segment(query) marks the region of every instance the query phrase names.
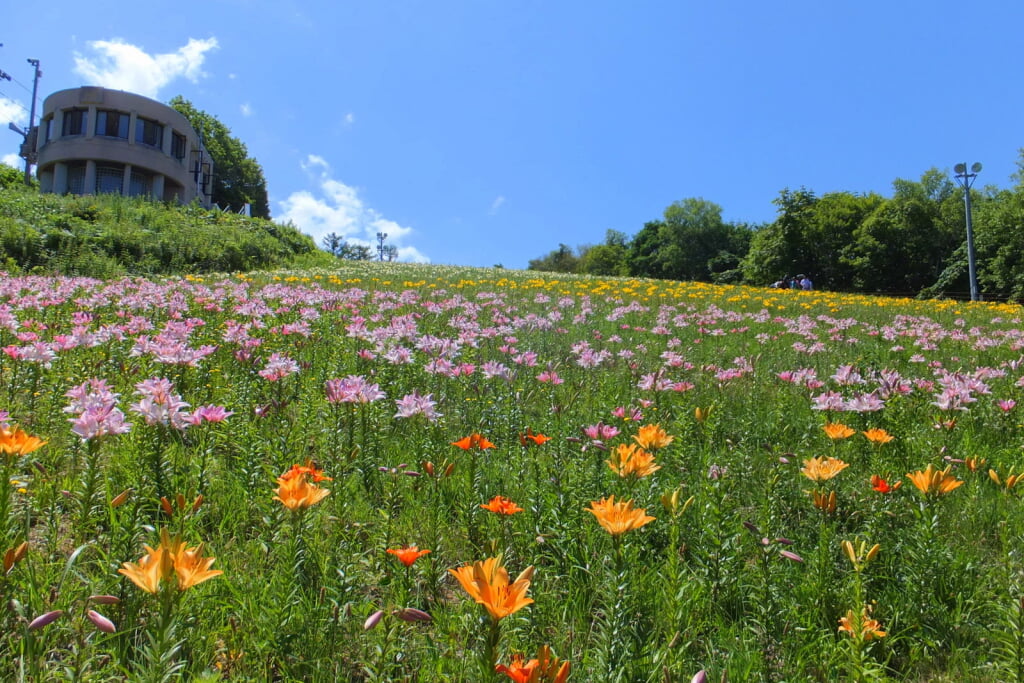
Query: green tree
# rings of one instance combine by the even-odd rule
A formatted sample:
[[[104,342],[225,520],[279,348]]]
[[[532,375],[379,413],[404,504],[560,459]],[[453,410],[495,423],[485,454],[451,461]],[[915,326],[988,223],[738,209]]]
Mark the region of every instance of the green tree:
[[[648,222],[634,239],[628,250],[627,262],[630,275],[681,280],[714,281],[735,281],[739,279],[738,267],[749,246],[751,234],[748,227],[723,222],[721,215],[722,210],[719,205],[701,198],[689,198],[675,202],[664,210],[664,220]]]
[[[727,232],[721,217],[721,206],[700,198],[688,198],[674,203],[665,209],[663,225],[659,231],[660,243],[657,257],[663,271],[669,279],[710,281],[709,263],[727,243]]]
[[[663,268],[658,259],[659,254],[660,234],[664,224],[660,221],[648,221],[644,226],[634,237],[628,248],[626,259],[628,274],[638,277],[661,278],[665,277]]]
[[[548,272],[576,273],[580,259],[571,248],[564,244],[559,244],[559,247],[545,256],[528,262],[528,270],[532,270]]]
[[[869,215],[885,202],[884,198],[874,193],[863,195],[846,192],[835,192],[823,195],[814,203],[813,208],[807,215],[803,238],[805,256],[802,264],[794,270],[794,274],[805,271],[820,287],[843,291],[852,289],[855,268],[846,256],[855,240],[855,234]]]
[[[214,170],[212,201],[219,206],[228,206],[237,211],[246,203],[250,204],[252,217],[270,218],[270,212],[265,178],[260,164],[249,156],[245,144],[231,134],[230,130],[214,116],[198,109],[179,95],[170,100],[169,105],[187,118],[194,129],[201,134],[206,148],[213,160]]]
[[[348,243],[345,239],[336,233],[332,232],[323,237],[321,243],[324,250],[338,258],[348,260],[370,260],[372,257],[372,249],[367,245]]]
[[[607,230],[604,244],[595,245],[581,251],[577,272],[595,275],[622,276],[628,274],[627,258],[628,248],[628,238],[624,233],[614,230]]]
[[[786,275],[795,275],[802,271],[814,275],[816,270],[809,267],[811,260],[808,237],[814,216],[814,207],[818,200],[813,192],[802,188],[793,192],[786,188],[773,202],[778,208],[778,216],[774,222],[759,230],[753,235],[749,250],[743,260],[742,268],[746,281],[752,284],[766,285]]]

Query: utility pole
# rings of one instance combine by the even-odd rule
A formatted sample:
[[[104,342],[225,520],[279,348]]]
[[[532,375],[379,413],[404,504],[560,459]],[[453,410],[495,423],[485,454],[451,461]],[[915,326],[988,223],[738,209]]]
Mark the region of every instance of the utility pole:
[[[40,60],[31,58],[26,61],[33,66],[34,71],[32,97],[30,111],[30,118],[28,127],[25,133],[25,140],[22,150],[22,156],[26,159],[24,179],[26,185],[31,185],[31,167],[36,159],[36,153],[35,149],[38,133],[34,126],[38,85],[39,78],[43,75],[39,68]]]
[[[972,225],[972,216],[970,192],[972,183],[982,168],[982,164],[975,162],[970,168],[969,174],[966,163],[959,163],[954,166],[955,178],[964,191],[968,265],[970,295],[972,301],[980,301],[980,297],[976,274],[975,254]]]
[[[386,249],[385,245],[385,241],[388,237],[387,233],[379,232],[377,233],[378,245],[377,249],[379,254],[379,260],[383,262]]]

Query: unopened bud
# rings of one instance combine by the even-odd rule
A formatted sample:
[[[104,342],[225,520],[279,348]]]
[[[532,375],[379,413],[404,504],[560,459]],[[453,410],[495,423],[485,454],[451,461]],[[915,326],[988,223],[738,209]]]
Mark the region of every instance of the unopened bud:
[[[516,582],[523,581],[530,581],[535,571],[535,567],[531,565],[522,571],[516,579]]]
[[[99,631],[106,633],[111,634],[116,632],[116,627],[112,621],[94,610],[89,610],[87,614],[88,619],[96,626]]]
[[[412,623],[419,622],[428,622],[432,621],[432,617],[427,613],[421,610],[414,608],[407,607],[395,611],[394,615],[404,621]]]
[[[126,489],[120,493],[111,500],[110,505],[113,509],[121,506],[127,501],[129,497],[132,492],[131,488]]]
[[[14,548],[8,549],[5,553],[3,559],[3,565],[5,574],[10,573],[15,565],[27,555],[28,545],[27,541]]]
[[[841,546],[844,552],[851,563],[856,567],[858,563],[857,560],[856,554],[854,550],[852,542],[848,540],[841,541]]]
[[[105,605],[116,604],[120,602],[120,599],[115,596],[109,595],[93,595],[88,598],[88,601],[98,604]]]
[[[383,617],[385,612],[382,610],[378,610],[369,616],[365,621],[363,625],[364,630],[369,631],[376,627]]]
[[[29,631],[33,631],[45,627],[63,615],[63,610],[53,610],[37,617],[30,622],[27,627]]]
[[[877,555],[880,549],[880,544],[875,543],[868,552],[865,558],[868,562],[872,561]]]

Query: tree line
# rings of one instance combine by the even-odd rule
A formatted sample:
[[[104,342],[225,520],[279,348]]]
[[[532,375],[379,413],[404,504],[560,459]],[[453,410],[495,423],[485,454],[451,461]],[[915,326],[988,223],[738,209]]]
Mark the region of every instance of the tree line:
[[[766,224],[730,223],[722,220],[722,207],[702,198],[686,198],[667,206],[661,219],[648,222],[631,238],[619,230],[608,230],[603,243],[572,248],[564,244],[528,264],[530,270],[742,284],[767,285],[787,276],[807,273],[817,286],[835,291],[870,292],[916,296],[964,295],[969,291],[964,192],[949,174],[934,168],[925,172],[918,181],[895,179],[891,198],[872,193],[835,192],[818,195],[806,188],[782,190],[773,202],[777,208],[776,220]],[[1024,300],[1024,153],[1021,149],[1014,186],[1006,190],[992,186],[970,189],[978,284],[984,298]]]

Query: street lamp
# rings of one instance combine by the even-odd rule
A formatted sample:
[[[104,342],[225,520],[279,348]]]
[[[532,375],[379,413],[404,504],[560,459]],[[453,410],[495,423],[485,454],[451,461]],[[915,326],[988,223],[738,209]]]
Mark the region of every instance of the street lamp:
[[[972,217],[970,191],[972,183],[982,168],[982,163],[974,162],[970,168],[970,173],[967,172],[967,164],[959,163],[954,166],[955,177],[964,191],[969,276],[971,301],[980,301],[976,274],[974,246],[972,224]]]
[[[34,72],[32,98],[30,109],[30,117],[26,137],[27,149],[24,179],[26,185],[31,185],[31,166],[36,160],[35,146],[37,142],[36,137],[33,133],[36,105],[39,78],[43,75],[39,68],[40,62],[38,59],[32,59],[30,58],[26,60],[33,68]]]

